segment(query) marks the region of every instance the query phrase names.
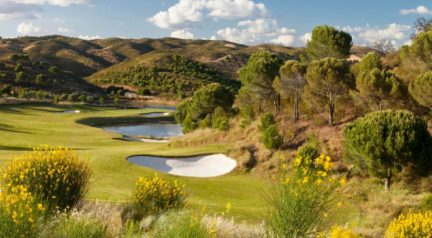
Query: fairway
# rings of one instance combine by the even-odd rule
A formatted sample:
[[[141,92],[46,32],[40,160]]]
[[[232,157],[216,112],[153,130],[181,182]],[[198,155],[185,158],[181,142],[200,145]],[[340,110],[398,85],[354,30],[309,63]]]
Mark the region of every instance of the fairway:
[[[168,144],[134,142],[119,140],[121,135],[107,132],[99,128],[92,127],[77,123],[77,120],[88,118],[134,116],[144,113],[165,112],[159,109],[132,109],[122,110],[110,108],[79,106],[38,105],[4,105],[0,106],[1,121],[0,126],[0,164],[5,163],[15,155],[42,145],[59,146],[74,148],[82,158],[88,160],[93,170],[91,188],[87,199],[111,202],[124,202],[130,193],[135,180],[140,176],[153,175],[156,171],[134,165],[126,161],[126,157],[139,154],[144,154],[158,156],[185,156],[210,153],[224,153],[229,147],[223,144],[213,144],[197,147],[175,147]],[[227,203],[232,203],[231,215],[241,220],[256,221],[265,211],[263,194],[269,186],[269,182],[257,176],[233,172],[224,176],[212,178],[193,178],[177,177],[165,174],[161,176],[174,178],[185,183],[187,189],[191,196],[190,201],[191,206],[198,207],[204,207],[210,212],[223,212]],[[77,114],[58,113],[67,110],[79,110],[82,112]]]

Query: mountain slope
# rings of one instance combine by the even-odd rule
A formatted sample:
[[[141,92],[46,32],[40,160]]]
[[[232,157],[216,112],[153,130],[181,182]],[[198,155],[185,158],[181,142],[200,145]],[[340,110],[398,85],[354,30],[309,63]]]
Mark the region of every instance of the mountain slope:
[[[125,85],[133,87],[142,94],[162,94],[177,95],[181,97],[186,97],[191,95],[196,89],[213,82],[217,82],[236,91],[239,87],[240,83],[233,79],[204,64],[176,54],[163,52],[153,52],[123,62],[96,73],[87,78],[91,83],[99,85]]]

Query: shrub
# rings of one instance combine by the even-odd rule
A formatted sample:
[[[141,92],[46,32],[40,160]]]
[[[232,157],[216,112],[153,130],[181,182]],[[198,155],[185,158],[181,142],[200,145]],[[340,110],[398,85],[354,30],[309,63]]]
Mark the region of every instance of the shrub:
[[[255,113],[252,106],[250,105],[246,105],[242,107],[240,111],[241,123],[241,127],[243,127],[243,128],[251,124],[255,119]]]
[[[155,227],[153,232],[152,237],[163,238],[175,238],[179,237],[184,238],[208,238],[212,237],[210,233],[206,228],[201,222],[201,217],[195,215],[185,214],[179,214],[171,213],[163,220],[158,222]]]
[[[12,86],[8,84],[5,84],[0,90],[0,94],[4,95],[3,94],[9,95],[10,93],[11,95],[12,87]]]
[[[293,167],[294,174],[283,173],[281,180],[275,187],[270,195],[267,199],[269,203],[270,213],[266,220],[267,232],[270,237],[313,237],[317,235],[320,230],[322,230],[325,219],[332,210],[330,205],[334,198],[334,192],[340,184],[345,182],[344,178],[339,181],[332,175],[333,168],[333,164],[330,158],[326,156],[321,156],[315,159],[311,159],[298,157],[294,160]],[[286,168],[286,164],[282,166]]]
[[[191,118],[189,114],[188,114],[184,120],[183,123],[183,132],[186,133],[187,133],[191,132],[196,129],[197,125],[196,124]]]
[[[79,101],[84,104],[86,100],[86,96],[84,95],[80,95],[78,98]]]
[[[123,220],[140,220],[146,216],[153,215],[159,215],[169,210],[183,207],[186,201],[187,195],[184,189],[184,185],[176,181],[171,182],[163,179],[155,175],[154,177],[150,178],[141,177],[136,181],[134,189],[128,205],[123,212]]]
[[[209,115],[207,116],[202,120],[199,123],[199,128],[207,128],[212,126],[212,122]]]
[[[50,66],[48,70],[50,74],[55,75],[58,73],[58,68],[55,66]]]
[[[432,97],[430,91],[432,88],[432,71],[430,71],[423,74],[419,75],[416,79],[411,81],[409,85],[409,91],[410,93],[413,97],[420,105],[430,108],[432,108]]]
[[[344,132],[345,142],[345,158],[353,162],[356,170],[361,173],[367,172],[371,176],[385,177],[389,181],[393,174],[399,172],[404,168],[413,166],[417,172],[426,172],[430,169],[432,158],[432,140],[427,128],[426,123],[421,119],[415,117],[411,112],[405,111],[381,111],[371,113],[347,126]]]
[[[23,65],[20,63],[16,64],[16,65],[14,69],[15,72],[19,72],[23,70]]]
[[[276,124],[274,117],[271,113],[267,113],[262,116],[261,121],[259,128],[261,132],[263,132],[269,127]]]
[[[313,138],[309,138],[306,144],[301,147],[300,148],[298,151],[297,156],[303,158],[312,159],[317,158],[320,154],[320,149],[318,141],[315,137],[311,137]]]
[[[59,210],[69,210],[82,201],[88,189],[89,180],[91,173],[87,163],[79,159],[74,151],[64,148],[52,148],[47,147],[35,149],[33,152],[26,153],[18,156],[8,164],[4,166],[1,184],[3,189],[7,191],[11,191],[17,186],[23,186],[32,194],[48,204],[48,211]]]
[[[45,206],[42,204],[37,202],[35,198],[28,190],[25,186],[20,185],[11,187],[8,191],[0,191],[0,237],[36,237],[36,234],[39,228],[40,223],[45,211]]]
[[[262,141],[266,148],[271,149],[278,149],[282,146],[283,142],[283,139],[281,135],[279,134],[278,129],[276,125],[270,125],[262,134]]]
[[[416,213],[410,212],[407,214],[403,214],[391,222],[387,229],[385,233],[385,238],[396,238],[427,237],[431,237],[432,225],[432,212],[430,211],[421,213],[423,212]]]
[[[72,102],[73,100],[73,102],[78,100],[80,96],[79,93],[75,92],[70,94],[69,93],[67,100]]]
[[[80,214],[76,214],[68,215],[63,214],[54,218],[52,221],[41,234],[40,237],[49,238],[67,237],[68,238],[102,238],[107,237],[107,229],[106,225],[102,224],[98,219],[84,216]]]
[[[212,120],[212,128],[217,129],[224,131],[228,130],[229,128],[229,121],[227,113],[226,113],[222,107],[217,107],[213,113]]]

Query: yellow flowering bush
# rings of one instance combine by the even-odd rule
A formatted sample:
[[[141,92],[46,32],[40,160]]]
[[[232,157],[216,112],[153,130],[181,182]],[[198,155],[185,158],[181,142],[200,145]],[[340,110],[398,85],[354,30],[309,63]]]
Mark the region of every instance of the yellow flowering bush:
[[[329,180],[333,182],[332,178],[329,179],[329,176],[333,169],[334,165],[329,156],[320,155],[320,156],[314,159],[298,157],[294,159],[294,169],[297,174],[297,177],[302,178],[304,183],[309,182],[314,182],[318,185],[324,182],[322,181]]]
[[[390,223],[385,234],[385,238],[432,238],[432,211],[428,211],[426,212],[410,212],[406,214],[401,215]]]
[[[345,228],[339,226],[334,226],[330,232],[330,238],[360,238],[360,236],[354,233],[351,229]]]
[[[1,182],[2,188],[6,191],[10,191],[19,186],[25,187],[31,194],[47,204],[48,211],[59,210],[63,211],[71,209],[83,199],[88,189],[88,185],[91,172],[87,163],[79,159],[76,153],[72,150],[65,148],[55,148],[46,147],[42,148],[38,148],[31,152],[20,155],[14,158],[10,163],[5,165],[2,172]]]
[[[123,213],[123,219],[126,214],[124,213],[132,213],[132,217],[127,218],[134,220],[139,220],[148,215],[158,215],[169,210],[183,207],[186,201],[187,195],[184,189],[185,186],[177,181],[168,181],[156,175],[148,178],[146,177],[141,177],[136,181],[129,205]]]
[[[343,179],[337,180],[333,172],[334,165],[330,157],[321,155],[316,158],[304,157],[298,157],[293,160],[292,167],[292,171],[287,170],[286,160],[282,158],[282,164],[283,172],[280,181],[275,188],[272,194],[267,197],[270,207],[270,213],[266,221],[268,235],[271,237],[303,237],[316,236],[321,229],[325,220],[334,209],[332,205],[335,190],[346,181]],[[335,204],[335,208],[340,205]]]
[[[10,191],[4,192],[5,191],[0,192],[0,237],[35,237],[39,222],[45,211],[45,206],[42,204],[37,202],[33,195],[28,190],[25,186],[19,185],[21,186],[16,186],[10,189]]]

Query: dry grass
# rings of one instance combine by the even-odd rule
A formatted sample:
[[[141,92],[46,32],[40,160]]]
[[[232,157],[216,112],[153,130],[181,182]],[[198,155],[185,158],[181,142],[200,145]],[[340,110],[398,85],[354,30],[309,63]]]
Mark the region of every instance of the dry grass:
[[[123,228],[122,225],[121,216],[122,204],[104,202],[92,201],[88,201],[80,208],[79,212],[88,216],[96,218],[106,225],[108,230],[108,234],[120,234]]]
[[[394,184],[390,191],[384,191],[383,181],[376,179],[369,179],[353,178],[347,185],[343,192],[345,203],[344,207],[341,212],[347,214],[339,214],[347,216],[340,222],[349,227],[354,227],[356,232],[367,237],[381,237],[391,220],[404,211],[418,208],[422,200],[428,193],[418,193],[410,191],[407,186],[400,183]]]
[[[258,238],[265,237],[265,228],[263,223],[256,225],[252,225],[244,223],[236,223],[234,219],[229,219],[225,217],[217,216],[213,216],[205,215],[202,221],[205,226],[210,230],[214,230],[215,233],[215,237],[224,238]]]

